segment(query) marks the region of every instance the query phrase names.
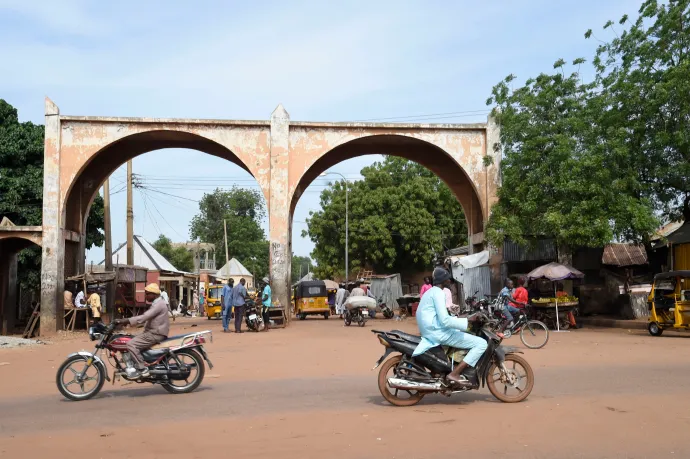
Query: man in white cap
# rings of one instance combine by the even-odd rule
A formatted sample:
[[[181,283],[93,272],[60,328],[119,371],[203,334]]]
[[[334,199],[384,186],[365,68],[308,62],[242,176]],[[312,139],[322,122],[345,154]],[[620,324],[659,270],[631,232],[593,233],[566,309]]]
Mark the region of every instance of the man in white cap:
[[[150,307],[144,314],[126,319],[119,319],[114,322],[119,325],[132,325],[145,324],[144,332],[136,336],[127,343],[126,347],[134,361],[140,377],[145,377],[149,376],[149,371],[142,356],[142,352],[163,341],[168,337],[170,325],[169,322],[168,307],[165,301],[161,296],[161,291],[157,283],[152,283],[145,287],[146,301],[152,303]]]

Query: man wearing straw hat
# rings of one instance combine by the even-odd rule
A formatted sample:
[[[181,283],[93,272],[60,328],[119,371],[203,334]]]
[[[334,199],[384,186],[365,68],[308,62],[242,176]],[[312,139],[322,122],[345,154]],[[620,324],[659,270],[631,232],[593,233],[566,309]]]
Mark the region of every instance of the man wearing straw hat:
[[[145,377],[149,375],[149,371],[141,354],[142,352],[163,341],[168,337],[170,325],[169,322],[168,307],[165,301],[161,296],[161,291],[157,283],[150,283],[145,289],[147,302],[152,302],[151,306],[144,314],[126,319],[119,319],[114,322],[119,325],[132,325],[145,324],[144,332],[136,336],[127,343],[126,347],[135,363],[138,372],[140,377]]]

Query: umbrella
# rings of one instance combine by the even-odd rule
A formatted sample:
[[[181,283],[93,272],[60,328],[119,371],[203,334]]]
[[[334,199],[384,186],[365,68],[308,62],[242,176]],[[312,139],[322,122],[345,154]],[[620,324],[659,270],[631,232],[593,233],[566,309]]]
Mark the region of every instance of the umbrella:
[[[325,284],[327,289],[330,290],[336,290],[339,288],[339,284],[336,282],[332,280],[325,280],[323,281]]]
[[[531,280],[538,279],[547,279],[554,282],[554,296],[556,300],[556,314],[557,330],[560,331],[559,315],[558,310],[558,299],[556,293],[556,286],[555,281],[570,279],[583,278],[585,274],[572,267],[558,263],[553,262],[537,268],[528,274],[527,278]]]

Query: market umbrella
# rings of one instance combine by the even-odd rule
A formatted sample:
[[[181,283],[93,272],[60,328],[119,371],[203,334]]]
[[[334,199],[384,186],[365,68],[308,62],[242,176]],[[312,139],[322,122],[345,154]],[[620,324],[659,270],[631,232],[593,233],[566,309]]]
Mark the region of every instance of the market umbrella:
[[[557,330],[560,331],[560,327],[558,309],[558,299],[556,293],[557,286],[556,286],[555,282],[560,280],[581,278],[585,277],[583,273],[572,267],[558,263],[554,262],[541,266],[530,272],[526,277],[531,280],[540,279],[547,279],[554,282],[554,295],[556,302],[556,314]]]
[[[339,284],[336,282],[332,280],[325,280],[323,281],[325,284],[327,289],[330,290],[336,290],[339,288]]]

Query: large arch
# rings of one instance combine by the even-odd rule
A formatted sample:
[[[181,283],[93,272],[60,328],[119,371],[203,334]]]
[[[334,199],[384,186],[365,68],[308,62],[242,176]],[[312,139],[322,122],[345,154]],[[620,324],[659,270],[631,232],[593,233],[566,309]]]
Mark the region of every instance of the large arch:
[[[84,258],[78,255],[85,251],[86,220],[91,206],[102,184],[112,173],[129,160],[149,152],[171,148],[181,148],[195,150],[225,159],[239,166],[255,178],[251,168],[227,147],[196,133],[180,130],[167,130],[154,129],[146,131],[134,133],[106,145],[89,157],[83,164],[75,163],[82,167],[70,181],[64,199],[61,220],[66,231],[80,235],[77,241],[66,240],[65,255],[65,277],[76,274],[84,271]],[[265,199],[268,199],[266,187],[261,187]]]
[[[368,154],[379,154],[402,157],[422,165],[429,169],[448,185],[461,205],[466,216],[470,235],[483,232],[485,217],[476,186],[461,165],[456,162],[451,156],[440,147],[421,139],[402,135],[381,134],[363,137],[348,141],[335,147],[317,158],[304,172],[291,190],[290,217],[292,219],[296,205],[305,189],[323,172],[343,161]]]

